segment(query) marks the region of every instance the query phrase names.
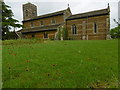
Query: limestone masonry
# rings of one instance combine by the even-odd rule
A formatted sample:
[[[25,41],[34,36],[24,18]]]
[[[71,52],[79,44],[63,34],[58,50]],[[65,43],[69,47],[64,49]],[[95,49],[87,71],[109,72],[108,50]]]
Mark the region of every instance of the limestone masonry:
[[[57,39],[58,33],[61,30],[66,30],[67,32],[67,39],[72,40],[106,40],[109,34],[110,24],[110,9],[109,4],[107,8],[99,10],[83,13],[72,15],[70,8],[69,6],[67,9],[56,12],[43,15],[39,16],[37,16],[37,6],[33,5],[35,4],[28,3],[23,5],[23,23],[24,27],[22,30],[18,31],[19,35],[21,33],[24,38],[33,38],[50,39]],[[62,34],[61,36],[60,34],[61,39],[64,39]],[[61,29],[61,28],[65,28],[66,29]]]

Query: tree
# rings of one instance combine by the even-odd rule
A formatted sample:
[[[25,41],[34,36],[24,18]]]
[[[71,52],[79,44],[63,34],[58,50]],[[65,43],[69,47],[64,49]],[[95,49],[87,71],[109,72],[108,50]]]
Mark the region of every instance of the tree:
[[[11,11],[10,6],[6,5],[4,2],[0,2],[2,3],[2,40],[9,39],[11,39],[7,36],[9,36],[10,29],[13,27],[14,28],[18,27],[16,28],[24,27],[20,24],[16,24],[16,23],[20,22],[12,17],[14,16],[12,10]]]
[[[115,23],[119,26],[120,26],[120,21],[119,23],[120,19],[120,17],[118,21],[115,20],[117,19],[113,19]]]
[[[68,39],[68,33],[66,28],[64,26],[62,29],[63,39],[66,40]]]
[[[119,23],[120,19],[120,17],[118,21],[117,21],[114,19],[113,18],[114,21],[118,26],[112,29],[111,29],[110,33],[112,38],[120,38],[120,21]]]
[[[114,38],[120,38],[120,26],[119,26],[117,27],[116,27],[112,29],[111,29],[110,33],[112,38],[116,39]]]
[[[68,33],[66,28],[64,26],[60,26],[58,29],[56,37],[57,40],[67,40],[68,39],[67,36],[68,38]]]

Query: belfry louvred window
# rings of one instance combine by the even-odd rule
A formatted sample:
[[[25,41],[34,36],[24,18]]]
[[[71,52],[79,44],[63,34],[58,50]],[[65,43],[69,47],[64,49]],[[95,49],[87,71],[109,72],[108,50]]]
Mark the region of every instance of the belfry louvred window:
[[[25,11],[26,15],[27,17],[28,15],[28,10]]]

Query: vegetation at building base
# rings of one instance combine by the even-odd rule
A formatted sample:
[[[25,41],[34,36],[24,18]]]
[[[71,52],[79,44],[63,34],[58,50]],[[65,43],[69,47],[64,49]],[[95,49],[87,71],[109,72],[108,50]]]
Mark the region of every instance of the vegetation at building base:
[[[14,32],[16,31],[10,31],[8,32],[4,35],[1,37],[5,40],[14,39],[18,39],[18,37],[16,33]]]
[[[118,86],[118,41],[116,40],[86,40],[80,41],[82,40],[55,41],[45,40],[30,39],[26,40],[9,40],[3,41],[3,52],[2,56],[3,60],[3,88],[117,88]]]
[[[67,40],[68,38],[68,32],[66,28],[62,26],[60,27],[59,27],[57,32],[56,39],[57,40],[62,40],[60,39]]]
[[[14,15],[13,14],[12,9],[11,11],[10,6],[6,5],[4,2],[0,2],[2,3],[2,40],[8,39],[12,39],[16,37],[15,33],[14,32],[10,32],[10,29],[13,28],[15,29],[16,28],[24,27],[20,24],[17,24],[19,21],[13,18]],[[12,34],[11,35],[11,33],[12,33]],[[14,37],[14,35],[15,35],[15,36]]]

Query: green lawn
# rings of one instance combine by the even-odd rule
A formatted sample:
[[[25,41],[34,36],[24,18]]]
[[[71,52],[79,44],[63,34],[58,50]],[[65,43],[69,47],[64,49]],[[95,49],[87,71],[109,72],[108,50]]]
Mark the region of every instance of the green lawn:
[[[3,65],[3,74],[2,72],[3,78],[3,88],[114,88],[118,87],[118,41],[116,40],[88,40],[83,41],[79,40],[63,41],[56,41],[28,40],[10,40],[8,41],[3,41],[3,51],[2,55]]]

